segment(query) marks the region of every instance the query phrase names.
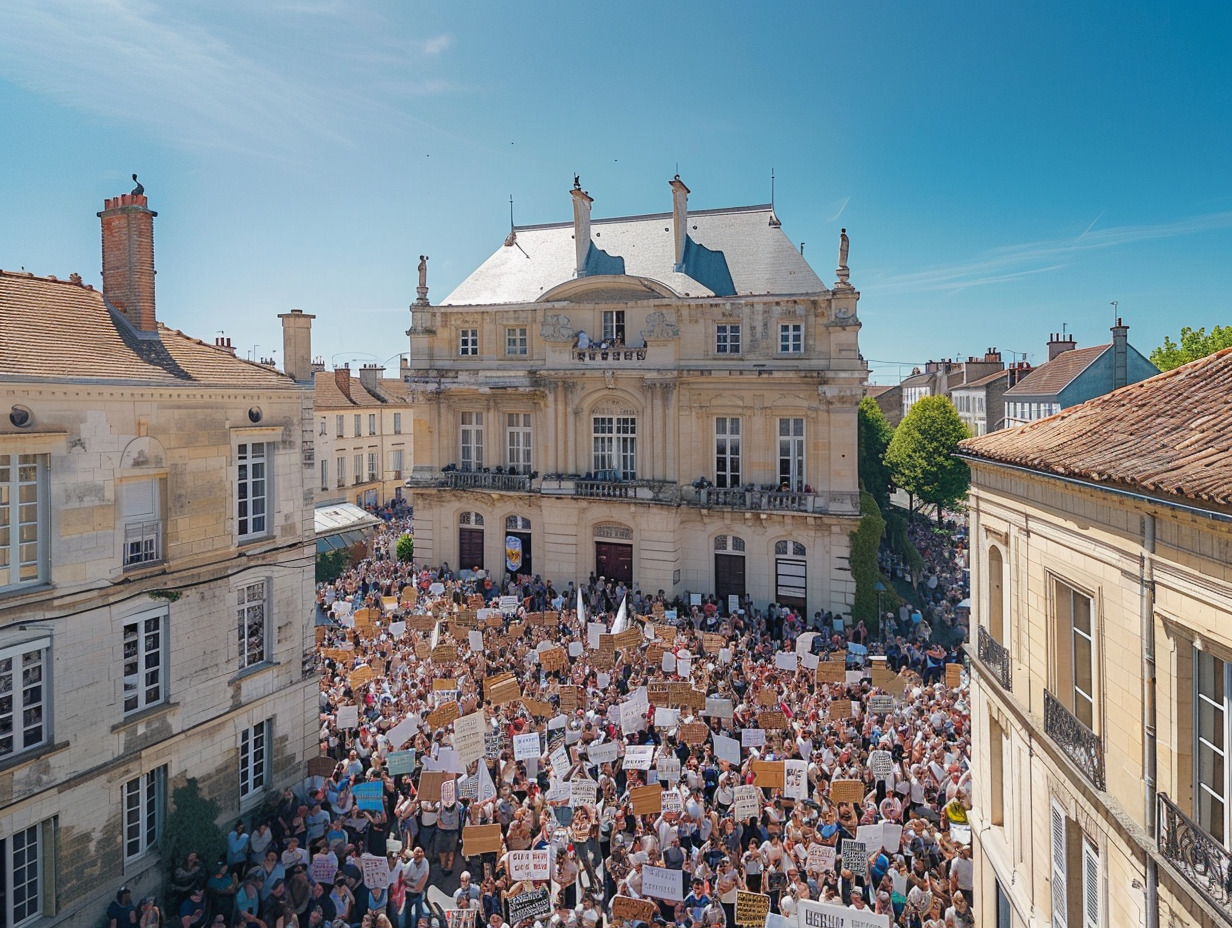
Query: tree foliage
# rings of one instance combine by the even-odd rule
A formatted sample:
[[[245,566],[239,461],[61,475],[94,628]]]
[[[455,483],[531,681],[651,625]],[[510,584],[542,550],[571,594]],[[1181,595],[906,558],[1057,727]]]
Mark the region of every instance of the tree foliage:
[[[226,837],[216,823],[220,812],[219,804],[202,796],[196,778],[189,778],[184,784],[173,791],[172,802],[173,807],[166,820],[162,838],[162,857],[170,868],[183,861],[189,851],[196,851],[203,862],[209,864],[226,856]]]
[[[879,632],[876,584],[880,578],[878,563],[878,552],[885,525],[880,509],[871,493],[866,491],[861,493],[861,520],[856,530],[851,533],[850,568],[856,584],[856,590],[851,612],[853,624],[862,621],[875,637]]]
[[[413,537],[409,534],[405,534],[399,537],[396,546],[396,556],[399,562],[409,562],[413,560],[414,554],[414,542]]]
[[[874,398],[867,396],[861,400],[858,409],[858,469],[860,483],[874,498],[883,511],[888,507],[890,488],[890,472],[884,458],[894,432]]]
[[[350,551],[344,548],[325,551],[320,553],[316,556],[315,579],[317,583],[327,583],[335,581],[350,564]]]
[[[954,455],[958,442],[969,436],[968,431],[948,397],[930,396],[916,402],[895,431],[885,456],[893,483],[922,502],[938,507],[938,519],[944,507],[954,505],[965,498],[969,485],[968,466]]]
[[[1221,326],[1215,325],[1208,335],[1204,326],[1196,330],[1187,326],[1181,328],[1179,344],[1173,342],[1170,337],[1165,336],[1164,343],[1150,353],[1150,361],[1161,371],[1168,371],[1187,363],[1207,356],[1225,348],[1232,347],[1232,326]]]

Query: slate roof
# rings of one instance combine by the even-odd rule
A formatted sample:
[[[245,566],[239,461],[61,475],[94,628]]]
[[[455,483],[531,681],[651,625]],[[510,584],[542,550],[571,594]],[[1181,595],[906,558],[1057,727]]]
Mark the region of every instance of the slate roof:
[[[829,290],[781,230],[769,205],[688,212],[684,274],[674,271],[673,213],[591,220],[592,239],[585,266],[593,273],[620,273],[660,281],[678,294],[696,297],[741,294],[817,294]],[[572,222],[515,228],[514,242],[502,246],[464,280],[440,305],[494,305],[532,302],[556,286],[574,278],[575,256]]]
[[[1232,507],[1232,415],[1228,415],[1232,393],[1232,348],[1017,428],[961,441],[960,454],[1165,497],[1174,497]]]
[[[117,313],[108,308],[100,291],[74,282],[39,277],[23,272],[0,271],[0,377],[34,378],[47,380],[82,379],[162,384],[193,383],[232,387],[294,387],[294,381],[283,373],[233,356],[230,352],[160,324],[157,338],[142,337]]]
[[[1004,394],[1008,398],[1023,396],[1056,396],[1105,352],[1111,348],[1110,344],[1071,349],[1062,353],[1052,360],[1036,368]]]
[[[988,386],[1000,379],[1008,377],[1010,370],[1006,369],[985,376],[974,381],[959,384],[952,388],[953,391],[975,388],[983,388]]]

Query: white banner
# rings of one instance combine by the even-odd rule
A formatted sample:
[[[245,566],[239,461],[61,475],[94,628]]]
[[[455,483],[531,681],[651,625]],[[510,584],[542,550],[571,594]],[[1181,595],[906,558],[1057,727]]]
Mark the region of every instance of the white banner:
[[[860,911],[838,904],[798,900],[797,905],[797,920],[799,928],[890,928],[891,923],[889,914],[876,914],[870,909]]]
[[[670,901],[683,901],[683,871],[652,866],[644,863],[641,870],[643,895]]]
[[[622,766],[626,769],[649,770],[652,764],[655,748],[654,744],[648,745],[627,745]]]
[[[591,807],[595,806],[597,799],[597,783],[592,780],[578,777],[570,781],[570,806],[575,808],[584,806]]]
[[[514,735],[512,740],[515,760],[537,760],[541,754],[541,748],[540,737],[538,733],[528,733],[530,734]]]
[[[719,760],[723,760],[738,768],[741,763],[741,745],[738,740],[714,733],[712,740],[715,755]]]
[[[619,742],[592,743],[586,748],[588,760],[593,764],[614,763],[619,755]]]
[[[783,795],[788,798],[803,801],[808,799],[807,763],[802,760],[786,760],[784,773],[785,779]]]
[[[509,851],[507,857],[510,875],[515,880],[547,880],[551,878],[551,853],[549,849],[537,850]]]

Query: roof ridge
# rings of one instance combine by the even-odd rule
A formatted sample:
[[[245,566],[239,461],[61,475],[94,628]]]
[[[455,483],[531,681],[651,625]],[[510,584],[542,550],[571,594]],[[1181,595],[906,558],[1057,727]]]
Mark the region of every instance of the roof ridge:
[[[695,210],[688,210],[687,215],[691,217],[698,216],[755,212],[773,212],[771,204],[763,204]],[[674,212],[663,212],[591,219],[591,226],[621,222],[658,220],[673,218]],[[544,230],[558,228],[573,228],[573,220],[556,222],[514,226],[514,231]]]

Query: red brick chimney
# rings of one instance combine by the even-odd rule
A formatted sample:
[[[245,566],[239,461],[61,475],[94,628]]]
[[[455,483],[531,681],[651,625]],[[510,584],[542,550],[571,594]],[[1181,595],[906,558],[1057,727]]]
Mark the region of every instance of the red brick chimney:
[[[105,209],[97,214],[101,218],[103,291],[105,299],[139,331],[155,332],[157,328],[155,308],[155,273],[153,253],[153,218],[158,214],[149,209],[147,197],[142,193],[134,192],[105,200]]]
[[[340,392],[349,400],[351,400],[351,373],[348,365],[341,368],[334,368],[335,383]]]

